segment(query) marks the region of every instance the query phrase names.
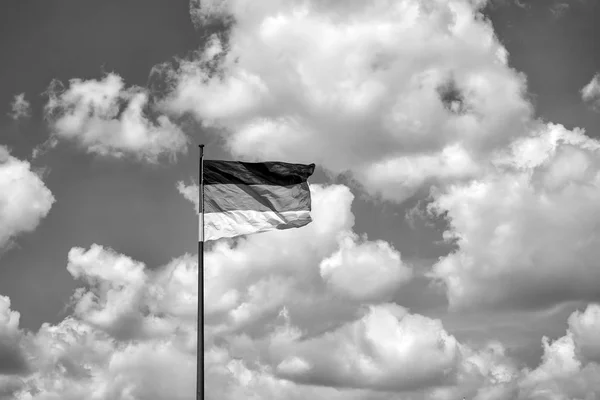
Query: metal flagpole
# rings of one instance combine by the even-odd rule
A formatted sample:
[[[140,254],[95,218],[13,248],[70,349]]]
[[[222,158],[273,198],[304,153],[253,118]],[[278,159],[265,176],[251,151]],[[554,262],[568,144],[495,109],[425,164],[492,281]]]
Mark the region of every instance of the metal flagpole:
[[[203,288],[204,276],[204,190],[204,173],[203,169],[204,153],[204,145],[200,143],[199,148],[200,157],[199,170],[199,224],[198,259],[198,278],[197,287],[198,297],[197,301],[198,305],[197,328],[197,373],[196,386],[197,400],[204,400],[204,350],[203,331],[204,325],[203,298],[204,292]]]

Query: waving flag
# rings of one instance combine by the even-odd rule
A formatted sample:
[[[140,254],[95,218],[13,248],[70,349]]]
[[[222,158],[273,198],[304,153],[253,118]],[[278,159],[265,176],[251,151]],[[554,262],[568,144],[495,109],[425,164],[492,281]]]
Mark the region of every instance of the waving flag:
[[[301,227],[311,222],[311,199],[309,186],[307,180],[313,174],[315,165],[294,164],[279,162],[252,163],[214,160],[203,161],[204,202],[204,241],[268,231]]]

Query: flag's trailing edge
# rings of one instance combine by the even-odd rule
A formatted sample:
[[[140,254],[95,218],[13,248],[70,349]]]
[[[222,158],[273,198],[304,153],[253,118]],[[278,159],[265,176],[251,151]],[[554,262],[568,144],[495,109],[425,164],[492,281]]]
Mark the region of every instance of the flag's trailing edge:
[[[204,184],[204,240],[206,241],[280,229],[296,228],[306,225],[312,221],[310,214],[311,208],[310,189],[307,180],[313,174],[315,165],[294,164],[279,162],[252,163],[214,160],[205,160],[203,164]]]

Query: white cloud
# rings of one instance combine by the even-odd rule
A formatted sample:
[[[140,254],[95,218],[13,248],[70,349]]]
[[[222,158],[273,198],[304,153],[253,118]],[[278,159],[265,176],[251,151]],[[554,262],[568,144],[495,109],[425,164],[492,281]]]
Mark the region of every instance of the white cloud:
[[[191,112],[208,126],[225,128],[226,144],[236,157],[318,162],[332,172],[350,171],[368,191],[400,202],[426,183],[437,183],[430,210],[447,215],[450,224],[445,237],[456,242],[456,251],[438,261],[431,276],[446,288],[451,307],[460,308],[470,304],[531,306],[595,297],[600,277],[595,267],[600,193],[600,144],[577,130],[531,122],[531,107],[524,97],[524,78],[507,67],[507,53],[478,11],[486,2],[474,0],[388,1],[377,2],[268,0],[249,6],[246,1],[191,1],[194,20],[203,23],[232,15],[235,20],[228,45],[214,38],[199,60],[187,62],[172,76],[177,84],[163,106],[175,113]],[[568,333],[554,342],[543,339],[544,353],[540,366],[529,371],[510,358],[502,343],[461,343],[437,320],[388,302],[412,277],[412,270],[389,243],[359,238],[354,231],[353,195],[347,187],[313,185],[313,222],[303,228],[216,242],[206,248],[204,291],[207,399],[447,400],[474,399],[586,398],[600,394],[597,332],[600,318],[597,304],[570,317]],[[0,395],[13,393],[16,400],[33,399],[149,400],[194,398],[198,266],[193,256],[185,255],[157,269],[96,244],[88,249],[74,248],[69,252],[67,270],[84,285],[72,297],[73,314],[56,325],[45,324],[36,334],[22,331],[7,299],[0,297],[0,343],[19,344],[33,372],[22,378],[0,378]],[[73,81],[64,93],[53,92],[48,108],[56,138],[72,140],[92,153],[139,157],[153,162],[160,154],[174,154],[186,147],[181,132],[174,134],[167,119],[157,125],[146,118],[147,91],[125,88],[120,78],[110,75],[100,81]],[[197,206],[197,188],[179,182],[176,189]],[[224,60],[216,72],[214,58]]]
[[[162,106],[175,114],[190,113],[220,134],[234,157],[249,159],[279,159],[318,163],[333,173],[350,172],[366,191],[400,203],[425,185],[435,185],[430,210],[449,217],[448,241],[455,241],[458,249],[435,264],[431,276],[445,287],[451,308],[506,305],[519,307],[542,306],[573,299],[595,299],[600,276],[595,271],[599,190],[598,143],[582,133],[535,121],[525,94],[525,78],[508,67],[508,55],[479,11],[486,2],[465,1],[327,2],[270,0],[251,7],[239,0],[191,2],[195,21],[206,25],[230,17],[234,22],[226,39],[214,36],[196,60],[183,61],[178,70],[166,70],[176,83]],[[217,245],[210,265],[214,265],[207,312],[215,337],[226,337],[215,370],[224,366],[237,372],[221,373],[218,387],[248,387],[235,395],[267,397],[266,386],[283,398],[289,393],[272,377],[282,376],[299,383],[334,386],[343,393],[351,387],[367,390],[425,388],[421,393],[403,393],[405,398],[458,399],[502,399],[529,398],[530,394],[564,395],[563,386],[547,387],[554,378],[594,393],[590,378],[596,367],[567,352],[555,357],[549,346],[542,365],[534,371],[522,370],[506,356],[502,344],[491,344],[482,349],[461,344],[436,321],[399,307],[383,305],[388,293],[401,290],[402,261],[391,248],[385,250],[373,243],[363,246],[345,232],[352,226],[340,224],[326,236],[311,235],[320,245],[308,248],[295,236],[281,236],[281,241],[292,241],[299,249],[290,250],[274,236],[268,246],[260,246],[261,239],[250,238],[237,247],[247,258],[225,244]],[[403,341],[413,339],[440,364],[402,350]],[[360,250],[370,249],[372,268],[360,268]],[[357,392],[358,398],[395,398],[390,394]],[[319,266],[318,274],[298,260]],[[561,374],[552,371],[558,365],[571,370]],[[280,324],[275,333],[268,333],[274,320]],[[365,332],[376,332],[377,340],[370,341]],[[281,267],[274,273],[267,259]]]
[[[583,314],[576,312],[569,319],[569,328],[566,335],[552,342],[545,336],[542,341],[544,350],[541,364],[532,371],[527,371],[519,384],[521,392],[520,398],[544,398],[561,399],[584,398],[596,398],[600,393],[600,365],[594,362],[587,362],[589,355],[588,338],[581,336],[581,324],[589,323],[593,319],[597,318],[598,304],[591,304]],[[597,355],[594,349],[591,354]],[[598,325],[598,320],[592,322]],[[574,334],[574,330],[580,332]],[[596,338],[599,332],[596,330]]]
[[[400,254],[386,242],[382,241],[360,243],[355,235],[341,239],[340,250],[320,262],[320,271],[323,278],[334,290],[342,295],[359,300],[382,300],[393,292],[399,286],[412,278],[412,270],[402,263]]]
[[[597,298],[597,288],[600,283],[600,271],[595,267],[600,256],[600,142],[586,137],[580,130],[570,131],[559,125],[550,125],[540,130],[537,135],[515,142],[510,152],[494,157],[495,167],[483,178],[464,184],[453,184],[447,191],[436,194],[432,209],[446,214],[450,225],[445,237],[455,242],[459,249],[440,259],[434,268],[431,276],[444,284],[451,307],[476,307],[489,305],[530,306],[545,306],[568,300],[592,300]]]
[[[69,253],[69,262],[67,269],[75,279],[82,279],[89,285],[91,290],[77,290],[74,297],[74,314],[94,326],[106,331],[116,338],[130,339],[143,335],[143,319],[139,305],[147,283],[143,264],[105,249],[94,244],[88,251],[80,248],[73,248]]]
[[[600,73],[596,73],[593,77],[591,81],[583,87],[580,91],[583,101],[590,105],[593,109],[600,110]]]
[[[227,46],[215,36],[197,60],[181,62],[181,69],[168,71],[176,83],[164,106],[172,112],[193,114],[207,126],[223,127],[227,146],[236,157],[256,159],[282,159],[304,162],[316,162],[332,172],[350,171],[371,193],[381,193],[387,198],[400,201],[411,195],[425,182],[454,180],[477,176],[490,151],[525,133],[531,114],[531,105],[523,98],[524,78],[507,66],[507,52],[495,37],[491,24],[482,18],[479,9],[485,2],[464,0],[417,2],[407,0],[391,2],[334,2],[269,0],[250,8],[243,0],[191,2],[195,17],[204,21],[222,20],[227,14],[234,19]]]
[[[186,200],[190,201],[194,205],[197,212],[199,212],[199,186],[196,184],[189,185],[185,185],[183,181],[179,181],[176,186],[179,193],[183,195]]]
[[[19,327],[20,313],[10,310],[10,298],[0,295],[0,378],[4,375],[15,375],[27,372],[29,367],[21,347],[21,333]],[[2,385],[0,385],[0,395],[2,392]]]
[[[36,369],[34,373],[23,380],[22,386],[14,395],[16,399],[90,399],[94,400],[167,399],[193,399],[195,362],[193,351],[178,345],[179,336],[175,334],[165,340],[141,341],[119,341],[73,318],[68,318],[54,326],[45,324],[36,335],[29,338],[32,362]]]
[[[237,242],[222,241],[207,250],[205,268],[207,390],[216,398],[235,399],[255,388],[249,396],[283,396],[291,398],[312,394],[332,398],[362,398],[349,389],[348,375],[342,372],[337,384],[342,392],[334,395],[331,389],[303,388],[282,378],[277,366],[293,355],[310,358],[325,344],[332,342],[339,346],[331,357],[310,359],[314,363],[341,365],[344,347],[355,348],[358,363],[363,341],[372,341],[381,369],[390,364],[399,371],[405,368],[401,362],[415,359],[414,369],[406,370],[399,384],[394,384],[390,372],[364,370],[354,386],[373,387],[434,381],[460,368],[457,342],[444,331],[439,321],[412,314],[396,305],[373,305],[363,316],[360,299],[338,299],[321,278],[319,266],[323,260],[336,260],[338,255],[356,252],[360,262],[365,268],[376,268],[381,261],[389,265],[381,273],[393,273],[398,268],[405,275],[399,254],[386,242],[355,241],[351,208],[353,196],[346,187],[313,185],[313,223],[301,229],[250,236]],[[197,287],[197,265],[195,257],[183,256],[157,270],[150,270],[142,263],[95,244],[90,249],[74,248],[69,252],[67,270],[85,286],[75,291],[72,304],[73,314],[57,325],[45,324],[37,334],[19,333],[34,373],[24,377],[15,399],[81,398],[121,400],[130,399],[193,399]],[[288,330],[300,330],[314,338],[304,343],[286,335],[281,326],[282,317]],[[13,312],[5,325],[18,332],[18,320]],[[393,284],[398,285],[408,278],[407,274]],[[335,268],[345,268],[337,260]],[[418,347],[406,346],[409,341]]]
[[[222,242],[207,252],[205,354],[207,398],[228,400],[265,398],[385,400],[398,398],[432,400],[471,398],[488,399],[571,398],[599,392],[597,363],[589,363],[592,335],[598,323],[598,305],[590,305],[584,313],[574,313],[569,319],[568,334],[552,343],[544,338],[544,355],[540,366],[533,370],[522,369],[508,357],[501,343],[491,342],[480,348],[460,343],[444,329],[440,321],[412,313],[396,304],[382,303],[362,308],[357,303],[348,305],[352,312],[345,318],[334,313],[336,298],[323,295],[328,287],[318,281],[318,261],[337,251],[339,232],[352,221],[346,217],[332,231],[327,216],[347,200],[339,217],[348,212],[352,195],[344,187],[317,188],[315,229],[307,233],[308,227],[292,231],[288,240],[274,243],[276,235],[254,235],[238,243]],[[162,268],[150,270],[144,264],[96,244],[87,250],[75,248],[69,252],[68,272],[86,284],[74,297],[74,314],[56,325],[44,324],[36,334],[18,329],[18,313],[10,310],[8,298],[0,298],[0,338],[10,337],[19,344],[31,367],[31,374],[0,379],[0,392],[19,400],[65,399],[122,400],[194,399],[197,267],[194,256],[182,256]],[[251,289],[265,281],[269,290],[272,275],[286,276],[280,304],[272,305],[272,293]],[[319,309],[327,308],[326,316],[341,323],[321,326],[319,333],[310,329],[321,323]],[[296,246],[307,255],[307,246],[315,245],[316,257],[293,257]],[[124,314],[139,327],[123,335]],[[271,248],[275,257],[257,258],[254,253]],[[237,291],[237,295],[215,292],[218,287]],[[302,301],[311,306],[302,314]],[[280,312],[264,314],[271,307]],[[314,241],[315,232],[324,235]],[[215,318],[224,313],[230,318]]]
[[[73,300],[73,314],[55,326],[44,324],[38,333],[29,335],[25,340],[34,372],[26,378],[14,398],[21,399],[79,399],[83,398],[108,400],[153,399],[193,399],[195,380],[195,331],[197,263],[190,256],[183,256],[155,272],[147,270],[143,264],[95,244],[88,250],[75,248],[70,251],[68,269],[73,276],[84,281],[87,287],[76,290]]]
[[[341,328],[314,339],[282,344],[280,338],[276,343],[278,350],[291,353],[276,366],[277,373],[298,382],[345,388],[370,388],[378,390],[401,390],[420,389],[451,382],[460,362],[459,346],[456,340],[445,332],[440,322],[418,315],[411,315],[404,309],[394,304],[384,304],[376,306],[372,306],[364,317]],[[281,350],[286,345],[292,348]]]
[[[67,271],[84,285],[75,291],[72,301],[72,315],[57,325],[44,325],[37,334],[23,334],[25,351],[34,372],[24,378],[16,399],[76,398],[107,399],[176,399],[193,398],[196,327],[197,265],[195,256],[183,256],[156,270],[150,270],[142,263],[97,244],[88,249],[72,248],[68,255]],[[223,241],[208,249],[205,263],[206,337],[207,355],[219,349],[215,344],[230,341],[233,351],[241,351],[244,338],[250,332],[268,338],[274,326],[264,322],[277,320],[280,310],[287,307],[300,328],[328,330],[332,324],[349,323],[360,308],[360,301],[337,300],[320,278],[319,263],[333,254],[359,251],[364,268],[375,268],[380,261],[386,262],[393,273],[392,262],[405,275],[399,254],[386,242],[347,242],[356,236],[352,231],[354,219],[350,210],[353,197],[347,187],[313,185],[313,222],[307,227],[289,231],[250,236],[237,242]],[[262,372],[253,368],[249,374],[259,374],[287,393],[291,383],[286,383],[273,372]],[[14,332],[18,323],[13,314],[7,324]],[[213,381],[207,380],[209,391],[220,392],[226,388],[215,389]],[[409,276],[404,276],[393,285],[401,285]],[[234,359],[222,360],[221,369]]]
[[[245,329],[265,330],[260,321],[277,315],[285,305],[293,315],[303,321],[300,326],[314,332],[325,329],[353,318],[356,308],[363,300],[361,296],[341,297],[323,281],[320,268],[322,261],[337,253],[348,251],[347,238],[353,237],[354,216],[351,211],[353,196],[347,187],[311,185],[313,222],[305,227],[287,231],[280,231],[248,236],[234,247],[228,242],[218,242],[205,257],[205,275],[206,279],[205,294],[207,319],[213,320],[215,332],[232,332]],[[377,270],[380,259],[390,264],[387,270],[379,271],[393,280],[388,285],[388,290],[393,290],[406,282],[409,277],[405,266],[393,259],[401,256],[386,243],[365,241],[361,246],[365,269]],[[397,272],[396,267],[402,278],[395,279]]]
[[[17,235],[33,231],[48,213],[55,200],[52,194],[37,174],[32,171],[28,162],[20,160],[10,155],[8,150],[0,145],[0,250],[10,244]]]
[[[45,107],[46,117],[50,123],[52,131],[52,138],[74,142],[90,153],[118,157],[129,156],[155,163],[160,156],[175,157],[178,153],[186,151],[187,139],[184,133],[164,115],[158,116],[154,122],[146,111],[151,107],[148,90],[137,87],[125,88],[124,82],[118,75],[108,74],[101,80],[88,80],[72,79],[67,89],[63,91],[59,90],[59,83],[53,83],[49,90],[49,100]]]
[[[585,361],[591,361],[600,362],[600,304],[590,304],[583,313],[578,311],[572,314],[569,318],[569,329],[572,333],[579,357]]]
[[[11,104],[11,112],[9,113],[10,117],[14,120],[18,120],[28,118],[31,116],[31,110],[30,103],[25,98],[25,93],[20,93],[14,97],[13,101]]]
[[[577,130],[573,131],[532,119],[532,108],[525,95],[525,78],[508,67],[508,54],[480,12],[485,3],[462,0],[417,2],[407,1],[366,3],[269,0],[254,8],[239,0],[215,1],[192,1],[195,18],[213,22],[231,16],[234,21],[226,38],[214,36],[195,60],[182,61],[178,70],[167,70],[175,83],[163,106],[174,113],[190,113],[224,136],[227,148],[238,158],[273,159],[318,163],[333,173],[351,172],[363,189],[392,201],[403,201],[425,185],[434,185],[432,210],[448,217],[450,227],[445,236],[459,248],[436,263],[430,276],[445,287],[451,307],[484,306],[543,306],[566,300],[595,300],[600,276],[593,267],[597,256],[598,195],[598,143]]]

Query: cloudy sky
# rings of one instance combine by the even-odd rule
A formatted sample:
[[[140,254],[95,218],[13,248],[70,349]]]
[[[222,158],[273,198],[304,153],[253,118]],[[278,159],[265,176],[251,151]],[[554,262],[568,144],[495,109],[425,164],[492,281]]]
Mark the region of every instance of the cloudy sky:
[[[4,0],[0,10],[0,399],[37,400],[146,400],[195,398],[196,323],[198,143],[206,143],[206,158],[317,163],[311,182],[314,222],[303,228],[210,243],[204,259],[206,399],[494,400],[498,399],[600,399],[600,134],[600,4],[592,0],[208,0],[55,1]]]

